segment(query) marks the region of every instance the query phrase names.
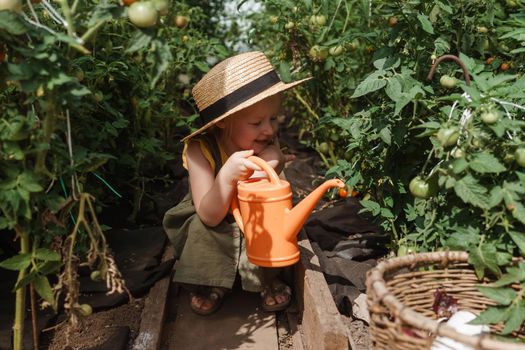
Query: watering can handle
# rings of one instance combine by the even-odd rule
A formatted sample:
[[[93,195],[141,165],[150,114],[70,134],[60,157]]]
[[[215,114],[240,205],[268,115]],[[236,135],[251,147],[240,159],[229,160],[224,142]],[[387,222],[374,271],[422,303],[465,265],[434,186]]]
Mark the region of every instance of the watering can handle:
[[[270,183],[276,185],[280,184],[280,179],[275,171],[267,162],[260,158],[255,156],[251,156],[247,158],[247,159],[259,166],[261,169],[267,173],[270,180]],[[232,198],[231,205],[230,204],[231,211],[241,231],[244,232],[244,226],[241,214],[240,213],[239,205],[237,196],[237,192],[235,192]]]
[[[263,171],[267,173],[269,179],[271,184],[275,185],[279,185],[281,182],[279,178],[279,177],[275,171],[267,162],[260,158],[256,156],[251,156],[247,158],[247,159],[252,162],[259,166]]]

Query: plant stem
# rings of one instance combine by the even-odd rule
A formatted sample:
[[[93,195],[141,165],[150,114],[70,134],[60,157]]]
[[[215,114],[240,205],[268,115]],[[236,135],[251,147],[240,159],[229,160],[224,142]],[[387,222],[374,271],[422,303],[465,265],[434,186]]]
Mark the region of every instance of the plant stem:
[[[30,300],[31,306],[32,324],[33,346],[33,350],[38,350],[39,348],[38,336],[37,323],[37,312],[36,297],[34,288],[33,283],[30,283]]]
[[[300,94],[296,91],[294,91],[294,94],[301,104],[303,104],[309,113],[317,120],[319,120],[320,119],[317,113],[315,113],[311,107],[308,103],[308,102],[304,100]]]
[[[23,344],[24,323],[25,315],[26,293],[26,286],[17,289],[16,294],[15,314],[15,318],[13,328],[13,350],[23,350]],[[30,252],[29,245],[29,238],[19,225],[15,226],[15,230],[17,234],[20,238],[20,254],[25,254]],[[17,283],[21,281],[25,277],[27,273],[27,269],[25,268],[20,270],[18,276]]]

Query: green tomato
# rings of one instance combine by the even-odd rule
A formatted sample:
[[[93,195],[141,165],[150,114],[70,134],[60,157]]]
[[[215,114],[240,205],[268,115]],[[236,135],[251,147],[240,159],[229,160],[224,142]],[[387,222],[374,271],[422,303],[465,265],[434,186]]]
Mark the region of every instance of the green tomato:
[[[90,275],[90,279],[93,281],[101,281],[102,279],[101,271],[97,270],[93,270]]]
[[[324,26],[326,23],[326,17],[323,15],[318,15],[315,20],[316,24],[320,26]]]
[[[514,157],[516,162],[520,167],[524,167],[525,169],[525,146],[521,146],[517,148],[514,153]]]
[[[153,3],[155,8],[160,16],[164,16],[168,14],[169,8],[169,4],[167,0],[152,0]]]
[[[289,23],[288,21],[285,25],[285,29],[288,29],[289,30],[294,28],[295,27],[295,23],[291,21]]]
[[[319,146],[318,150],[322,153],[324,154],[328,154],[329,152],[329,146],[327,142],[322,142]]]
[[[464,151],[460,148],[455,148],[452,152],[452,156],[457,159],[457,158],[461,158],[464,157]]]
[[[339,45],[337,46],[330,47],[329,52],[330,55],[335,57],[339,56],[343,53],[344,49],[343,46]]]
[[[455,87],[457,83],[457,80],[453,77],[447,75],[443,75],[442,77],[441,75],[440,82],[441,86],[445,88],[450,89]]]
[[[324,61],[328,56],[328,50],[324,47],[322,47],[318,45],[315,45],[310,48],[309,53],[310,56],[313,60],[318,61]]]
[[[399,257],[406,256],[408,252],[408,248],[407,246],[403,244],[398,246],[397,255]]]
[[[409,184],[409,188],[410,192],[414,197],[422,199],[427,199],[431,197],[435,193],[433,184],[423,179],[419,176],[417,176],[411,180]]]
[[[82,304],[78,306],[78,308],[79,312],[84,316],[88,316],[92,314],[93,310],[91,306],[92,305],[86,304]]]
[[[500,114],[498,110],[494,109],[490,109],[481,113],[480,117],[485,124],[493,124],[497,122],[500,118]]]
[[[15,12],[21,12],[22,10],[22,1],[20,0],[0,0],[0,11],[5,10]]]
[[[157,22],[159,13],[151,1],[142,1],[133,3],[129,7],[128,12],[128,16],[131,22],[136,26],[142,28],[147,28],[155,26]]]
[[[488,28],[484,26],[479,26],[476,28],[478,33],[486,33],[488,32]]]
[[[439,129],[436,136],[441,146],[445,148],[454,145],[457,141],[459,137],[459,132],[457,128],[455,127],[446,127]]]

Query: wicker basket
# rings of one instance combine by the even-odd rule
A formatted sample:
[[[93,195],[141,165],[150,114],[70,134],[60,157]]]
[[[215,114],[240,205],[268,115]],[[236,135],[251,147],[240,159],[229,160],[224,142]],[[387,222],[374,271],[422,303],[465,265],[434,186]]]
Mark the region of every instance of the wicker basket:
[[[505,350],[525,350],[525,344],[506,342],[494,339],[488,335],[469,336],[459,333],[444,323],[439,323],[432,308],[435,291],[439,288],[458,301],[458,308],[478,314],[488,306],[496,304],[479,293],[475,285],[492,282],[488,279],[480,283],[473,269],[468,263],[468,252],[436,252],[434,253],[423,253],[389,259],[382,262],[368,272],[366,283],[367,287],[367,301],[370,314],[370,335],[374,349],[397,349],[401,350],[430,349],[436,336],[447,337],[476,349]],[[502,325],[491,326],[491,333],[497,333],[502,329]],[[523,332],[512,335],[521,338],[525,338]],[[423,266],[432,266],[432,269],[419,269]]]

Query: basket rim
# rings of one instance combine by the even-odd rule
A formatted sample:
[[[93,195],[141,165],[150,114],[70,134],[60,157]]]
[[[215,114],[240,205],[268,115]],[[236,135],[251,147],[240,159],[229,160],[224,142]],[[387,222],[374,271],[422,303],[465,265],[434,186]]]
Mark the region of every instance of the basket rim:
[[[376,266],[368,271],[366,279],[367,295],[371,298],[373,302],[379,303],[383,302],[388,308],[391,314],[400,319],[407,324],[440,336],[446,337],[471,346],[477,348],[492,350],[499,350],[503,349],[514,350],[525,350],[525,345],[516,344],[492,339],[489,335],[473,336],[465,335],[458,332],[453,328],[444,323],[440,323],[415,311],[409,307],[404,305],[388,290],[384,277],[385,273],[392,272],[407,267],[413,267],[427,263],[439,263],[444,266],[446,266],[451,263],[468,263],[469,254],[464,251],[450,251],[445,251],[420,253],[410,254],[405,256],[392,258],[379,262]],[[367,292],[369,291],[373,292],[374,296]]]

